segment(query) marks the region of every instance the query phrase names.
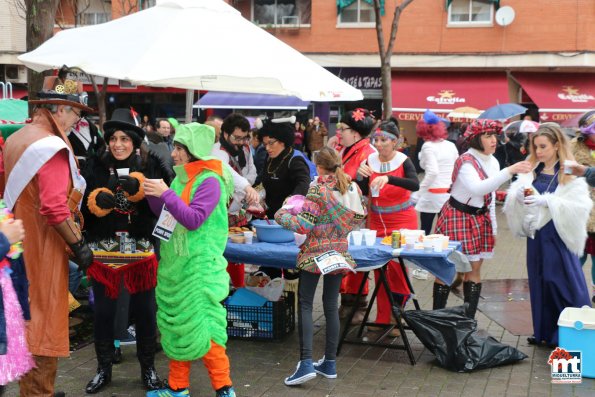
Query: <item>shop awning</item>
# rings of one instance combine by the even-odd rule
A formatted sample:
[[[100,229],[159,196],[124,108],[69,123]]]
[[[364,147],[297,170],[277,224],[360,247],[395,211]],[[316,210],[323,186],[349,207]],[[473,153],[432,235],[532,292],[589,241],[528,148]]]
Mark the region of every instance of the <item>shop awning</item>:
[[[205,108],[218,109],[285,109],[290,110],[307,109],[309,102],[303,101],[297,97],[273,95],[240,93],[222,92],[216,92],[210,91],[204,95],[194,104],[194,108],[207,109]]]
[[[513,77],[517,80],[523,89],[531,99],[539,107],[540,119],[541,122],[551,121],[560,123],[574,116],[578,113],[582,113],[595,108],[595,73],[513,73]]]
[[[510,103],[507,78],[505,73],[491,72],[480,73],[466,72],[447,73],[441,72],[392,72],[392,88],[393,110],[397,115],[397,119],[405,121],[415,121],[420,119],[421,115],[425,110],[429,109],[443,117],[456,108],[467,106],[483,110],[499,103]]]

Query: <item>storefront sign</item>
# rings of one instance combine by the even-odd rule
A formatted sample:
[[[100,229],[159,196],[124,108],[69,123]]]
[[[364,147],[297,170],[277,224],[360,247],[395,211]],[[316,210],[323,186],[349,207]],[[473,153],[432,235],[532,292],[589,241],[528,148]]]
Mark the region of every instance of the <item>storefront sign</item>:
[[[558,98],[565,101],[568,101],[574,104],[583,104],[595,100],[594,96],[587,93],[581,92],[579,88],[574,86],[568,85],[562,87],[561,92],[558,93]]]
[[[413,121],[417,122],[423,118],[423,112],[400,112],[396,111],[392,112],[399,121]],[[439,112],[435,112],[438,116],[438,117],[446,119],[452,122],[457,122],[459,123],[472,121],[472,119],[458,118],[454,118],[448,117],[448,112],[441,113]]]
[[[376,89],[380,90],[382,87],[382,82],[379,68],[326,68],[331,72],[349,84],[358,89],[362,89],[367,90]]]
[[[466,98],[457,96],[455,92],[452,90],[445,89],[438,92],[437,95],[432,95],[427,97],[426,100],[432,104],[445,105],[452,105],[464,103],[466,102]]]
[[[584,112],[582,111],[578,113],[574,112],[575,113],[567,112],[549,112],[539,112],[540,122],[551,122],[560,123],[577,116]]]

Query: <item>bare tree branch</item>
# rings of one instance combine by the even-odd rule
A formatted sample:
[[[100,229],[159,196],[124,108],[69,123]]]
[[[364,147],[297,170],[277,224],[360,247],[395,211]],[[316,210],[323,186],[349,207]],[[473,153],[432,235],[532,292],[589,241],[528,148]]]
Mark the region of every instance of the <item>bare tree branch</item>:
[[[391,27],[389,40],[387,45],[385,45],[384,34],[381,16],[380,0],[374,0],[374,5],[375,21],[381,66],[382,95],[383,99],[383,119],[388,120],[392,114],[392,91],[391,82],[392,75],[391,60],[395,41],[399,25],[400,18],[404,9],[415,0],[403,0],[401,4],[395,6]]]
[[[380,0],[374,0],[375,23],[378,43],[379,47],[379,53],[381,60],[381,64],[384,64],[386,56],[385,55],[385,46],[382,22],[380,8]]]

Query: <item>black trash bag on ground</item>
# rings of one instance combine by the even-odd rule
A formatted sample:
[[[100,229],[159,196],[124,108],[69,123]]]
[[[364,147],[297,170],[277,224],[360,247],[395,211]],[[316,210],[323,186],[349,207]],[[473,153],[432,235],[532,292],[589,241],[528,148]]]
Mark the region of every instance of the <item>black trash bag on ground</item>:
[[[437,310],[414,310],[406,311],[403,316],[410,327],[424,346],[434,354],[439,364],[446,369],[458,372],[468,372],[516,362],[529,357],[513,347],[501,343],[485,333],[477,331],[477,321],[465,316],[465,305]]]

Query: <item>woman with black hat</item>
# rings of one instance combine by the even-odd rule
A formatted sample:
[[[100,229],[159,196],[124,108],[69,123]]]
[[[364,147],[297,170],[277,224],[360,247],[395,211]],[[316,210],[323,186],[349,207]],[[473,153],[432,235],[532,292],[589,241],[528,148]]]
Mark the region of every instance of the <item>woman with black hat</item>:
[[[295,195],[306,195],[311,181],[309,168],[304,158],[298,155],[293,147],[294,139],[294,127],[295,117],[280,119],[268,119],[264,121],[260,129],[259,134],[268,156],[261,175],[262,184],[266,193],[265,202],[267,207],[266,214],[268,218],[274,219],[275,214],[282,206],[287,197]],[[281,272],[277,268],[260,267],[270,278],[281,277]]]
[[[296,156],[293,148],[294,138],[294,128],[289,119],[282,119],[265,120],[259,132],[268,155],[268,158],[264,167],[261,180],[266,193],[265,202],[268,207],[266,213],[269,218],[273,219],[276,211],[280,209],[287,197],[294,195],[306,195],[311,181],[309,168],[302,156]]]
[[[155,295],[157,260],[153,247],[152,232],[157,221],[145,198],[143,183],[145,179],[163,179],[169,184],[170,180],[167,166],[156,156],[147,152],[141,144],[145,136],[144,130],[139,127],[130,109],[116,109],[110,121],[104,123],[105,139],[108,145],[106,153],[96,160],[92,171],[87,177],[87,192],[86,203],[83,207],[87,237],[94,245],[95,260],[87,273],[92,280],[95,303],[94,333],[98,367],[97,373],[86,387],[86,392],[92,394],[98,392],[111,381],[113,353],[114,325],[117,297],[123,285],[130,294],[130,309],[135,319],[137,346],[137,356],[141,365],[141,376],[144,386],[150,390],[159,388],[162,384],[154,369],[154,359],[156,348],[156,310]]]

